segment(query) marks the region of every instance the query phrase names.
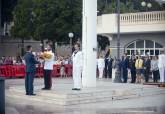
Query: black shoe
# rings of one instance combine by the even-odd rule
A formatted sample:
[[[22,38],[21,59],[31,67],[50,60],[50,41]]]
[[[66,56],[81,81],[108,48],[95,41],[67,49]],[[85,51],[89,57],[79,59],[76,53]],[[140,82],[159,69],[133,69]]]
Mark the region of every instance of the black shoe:
[[[27,95],[29,95],[29,93],[24,94]]]
[[[41,90],[45,90],[47,88],[41,88]]]
[[[80,91],[81,89],[80,88],[76,88],[76,90]]]
[[[82,90],[79,88],[72,88],[72,90]]]
[[[78,88],[72,88],[72,90],[76,90]]]
[[[51,88],[42,88],[42,90],[51,90]]]
[[[36,96],[36,94],[32,93],[34,94],[27,94],[30,96]]]

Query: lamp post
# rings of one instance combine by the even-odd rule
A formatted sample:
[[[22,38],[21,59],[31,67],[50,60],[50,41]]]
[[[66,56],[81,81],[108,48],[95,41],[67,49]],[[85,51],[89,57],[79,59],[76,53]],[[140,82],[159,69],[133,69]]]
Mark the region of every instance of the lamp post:
[[[44,52],[44,44],[41,40],[40,46],[41,48],[41,52]]]
[[[68,32],[69,39],[70,37],[70,44],[71,54],[72,52],[72,39],[74,36],[74,35],[71,31],[69,34]]]
[[[21,56],[24,56],[24,38],[22,38],[21,41]]]
[[[120,0],[117,0],[117,53],[116,68],[115,77],[114,82],[117,83],[121,83],[122,82],[121,78],[120,63]]]
[[[149,11],[147,10],[149,9],[153,6],[152,5],[150,2],[148,3],[144,1],[142,3],[141,1],[141,6],[145,8],[145,11]]]

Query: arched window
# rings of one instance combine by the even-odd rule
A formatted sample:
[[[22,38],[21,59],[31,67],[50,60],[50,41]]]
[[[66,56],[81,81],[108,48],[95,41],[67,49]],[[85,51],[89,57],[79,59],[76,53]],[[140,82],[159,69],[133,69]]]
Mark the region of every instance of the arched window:
[[[164,49],[162,48],[164,47],[160,44],[154,41],[148,40],[139,40],[135,41],[125,46],[125,52],[129,55],[127,56],[135,55],[139,55],[143,56],[147,55],[152,56],[158,55],[160,54],[160,50]]]

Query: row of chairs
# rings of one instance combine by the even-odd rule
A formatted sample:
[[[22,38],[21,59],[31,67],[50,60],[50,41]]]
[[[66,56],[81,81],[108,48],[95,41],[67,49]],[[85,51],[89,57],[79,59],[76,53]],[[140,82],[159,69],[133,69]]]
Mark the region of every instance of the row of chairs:
[[[7,77],[25,77],[26,72],[25,69],[26,66],[24,65],[2,65],[4,66],[0,66],[0,76]],[[54,77],[59,77],[61,75],[60,72],[61,66],[59,65],[54,65],[53,68],[53,70],[51,75]],[[36,68],[36,76],[39,77],[43,77],[44,73],[43,66],[39,65],[37,65]],[[68,64],[66,65],[64,65],[65,72],[66,76],[72,76],[72,65]]]

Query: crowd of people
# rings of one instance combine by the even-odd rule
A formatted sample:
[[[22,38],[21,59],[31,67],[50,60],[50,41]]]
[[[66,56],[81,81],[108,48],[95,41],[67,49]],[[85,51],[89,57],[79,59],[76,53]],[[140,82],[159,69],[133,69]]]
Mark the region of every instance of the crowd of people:
[[[44,73],[44,85],[43,90],[50,90],[52,86],[51,76],[51,72],[53,69],[53,65],[60,65],[61,67],[60,71],[61,75],[65,75],[64,65],[67,64],[72,64],[73,66],[73,76],[74,88],[71,90],[81,90],[81,80],[83,65],[83,54],[81,50],[80,52],[80,44],[76,43],[74,46],[75,49],[72,55],[73,56],[69,56],[65,57],[56,55],[52,52],[52,49],[50,45],[48,45],[44,52],[34,53],[31,46],[27,46],[27,51],[24,57],[19,56],[15,57],[1,57],[0,61],[0,65],[7,65],[22,64],[26,64],[26,72],[25,81],[26,95],[35,95],[33,92],[33,82],[36,69],[36,64],[40,64],[43,65]],[[152,56],[152,57],[148,55],[147,56],[133,55],[129,58],[125,52],[118,62],[116,58],[111,56],[110,51],[108,51],[104,57],[101,53],[97,60],[97,64],[99,79],[106,78],[112,78],[112,82],[114,80],[116,67],[117,68],[119,68],[120,74],[121,79],[123,83],[127,83],[129,78],[129,73],[131,78],[131,83],[136,83],[149,82],[152,76],[153,83],[154,82],[165,82],[165,51],[162,51],[160,55],[156,56]]]
[[[160,78],[161,63],[160,65],[158,61],[160,57],[156,56],[151,56],[153,57],[147,56],[136,56],[132,55],[131,57],[128,57],[126,53],[122,56],[122,57],[120,61],[120,68],[122,80],[125,83],[127,83],[129,75],[131,78],[131,83],[135,83],[148,82],[150,78],[151,80],[152,78],[153,82],[158,82],[158,80],[163,81]],[[102,55],[99,56],[97,60],[98,76],[100,79],[103,78],[114,78],[116,65],[116,58],[112,58],[108,51],[108,53],[105,56],[105,57]],[[72,60],[71,56],[60,56],[56,54],[53,60],[55,65],[60,65],[61,67],[60,72],[61,76],[63,76],[65,75],[64,66],[66,64],[72,64]],[[25,64],[24,58],[20,56],[14,57],[9,56],[7,57],[4,56],[0,58],[0,65],[12,65]],[[37,53],[33,53],[36,60],[37,60],[41,63],[39,64],[44,64],[44,62],[42,58],[41,60]]]
[[[66,73],[65,70],[64,65],[68,64],[72,64],[72,61],[71,56],[67,55],[69,56],[61,56],[56,54],[53,58],[53,65],[59,65],[60,67],[60,77],[66,77]],[[25,61],[23,57],[19,56],[15,57],[10,57],[12,56],[6,57],[4,56],[0,58],[0,65],[25,65]],[[39,62],[41,66],[44,66],[44,63],[45,61],[39,57],[39,54],[33,52],[33,54],[36,60],[39,61]]]
[[[19,56],[15,57],[7,56],[2,56],[0,59],[0,65],[12,65],[25,64],[25,62],[23,58],[24,57]],[[54,58],[54,64],[59,65],[68,64],[72,64],[72,61],[70,56],[68,55],[69,56],[64,56],[56,55]],[[41,64],[43,64],[43,60],[39,58],[36,54],[35,55],[34,53],[36,60],[40,61]]]
[[[0,65],[10,65],[19,64],[23,64],[24,62],[21,56],[14,57],[8,56],[9,57],[3,56],[0,58]]]
[[[163,82],[165,81],[164,76],[165,64],[163,58],[165,59],[165,56],[163,51],[161,52],[163,53],[157,56],[152,56],[152,57],[148,55],[147,56],[143,56],[137,55],[138,56],[133,55],[130,57],[128,57],[126,53],[124,54],[123,55],[119,63],[119,67],[121,75],[120,74],[123,83],[127,83],[128,81],[128,77],[132,78],[131,79],[130,83],[136,83],[149,82],[151,78],[153,81],[154,82]],[[116,58],[112,58],[108,51],[104,58],[101,54],[98,58],[97,61],[98,74],[100,79],[103,78],[112,78],[112,80],[114,79],[116,67]]]

